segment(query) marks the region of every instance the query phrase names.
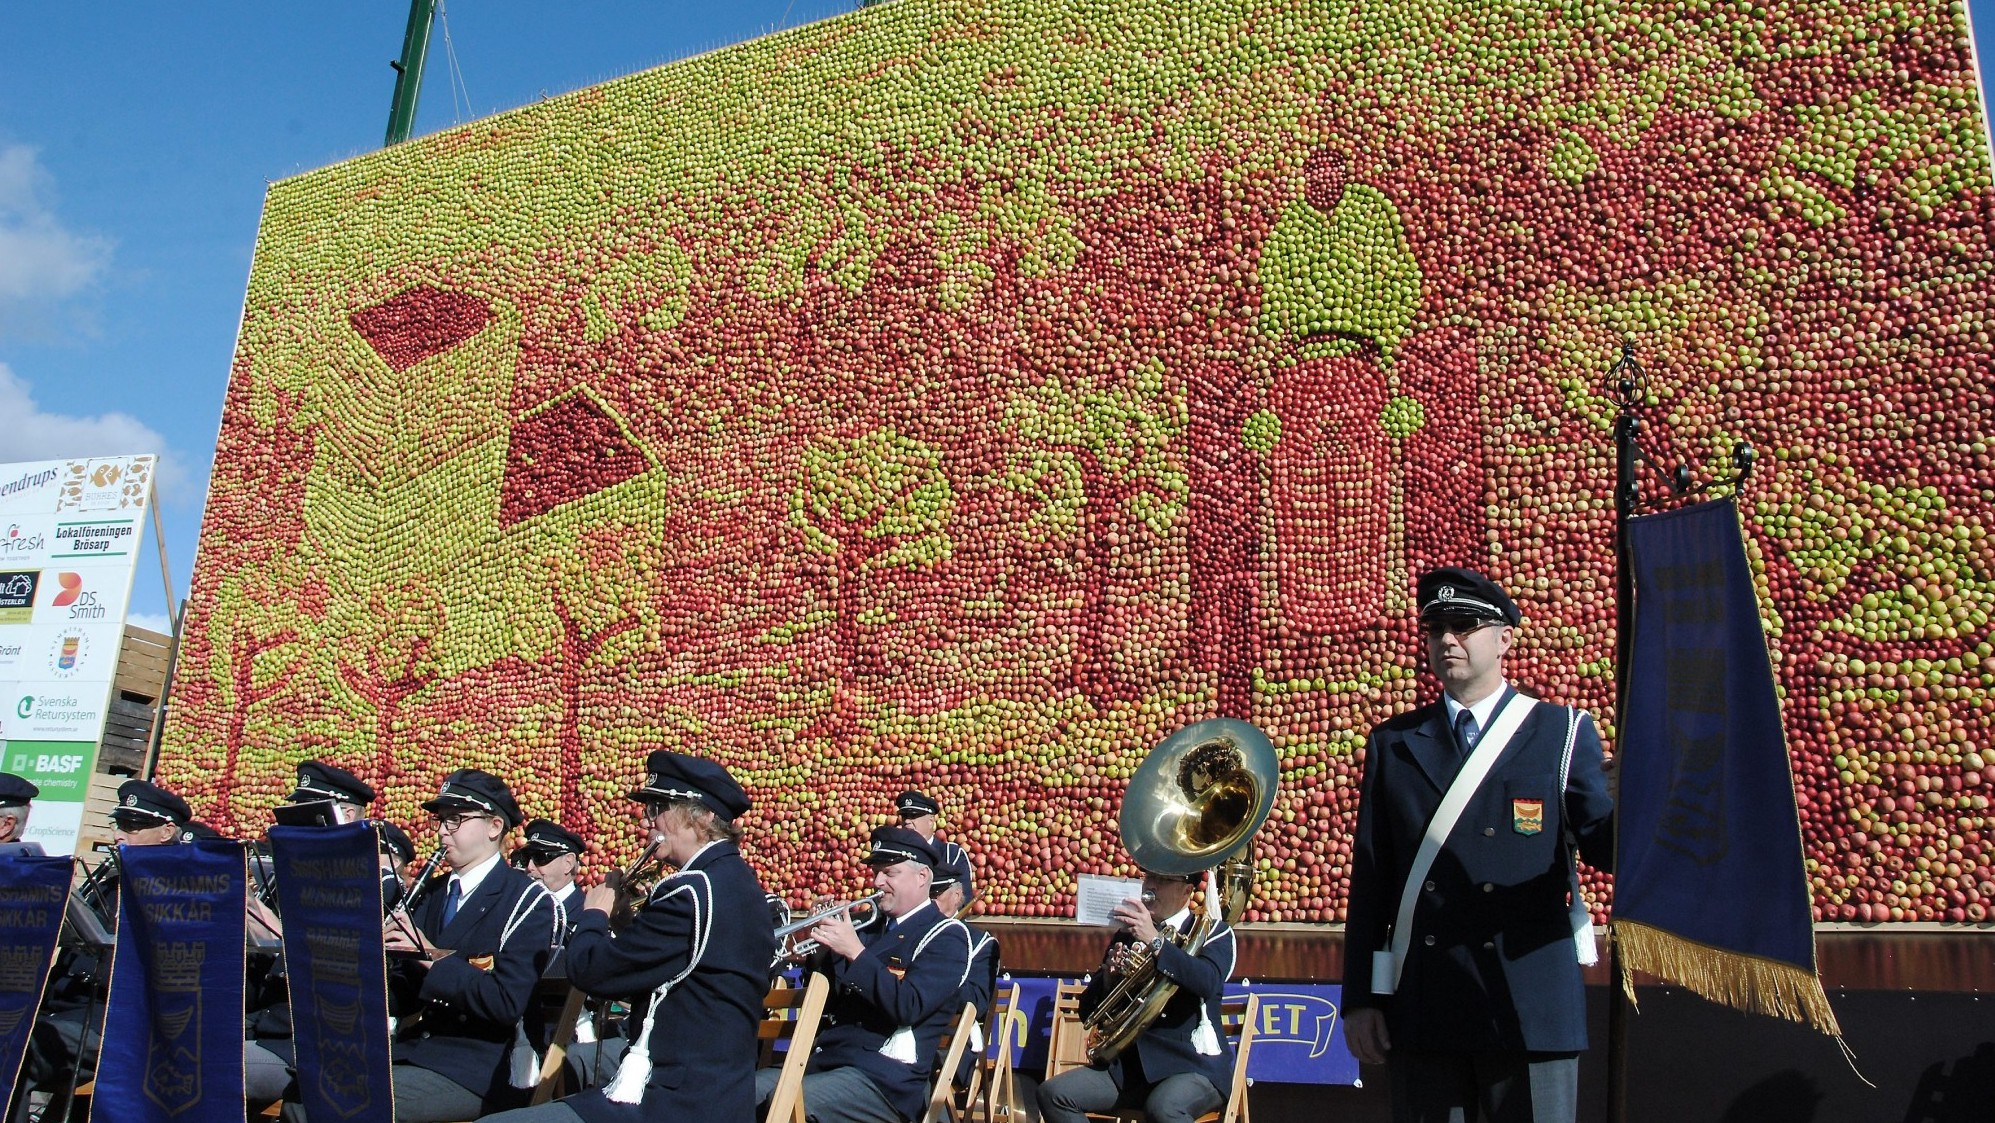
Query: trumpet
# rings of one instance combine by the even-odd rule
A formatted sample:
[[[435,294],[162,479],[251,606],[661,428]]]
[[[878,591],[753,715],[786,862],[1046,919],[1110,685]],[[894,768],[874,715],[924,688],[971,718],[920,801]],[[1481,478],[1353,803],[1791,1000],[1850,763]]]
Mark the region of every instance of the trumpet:
[[[654,833],[646,846],[630,866],[620,871],[613,871],[605,876],[604,885],[619,892],[618,899],[610,914],[610,925],[613,930],[622,929],[635,915],[640,886],[661,871],[665,860],[662,851],[666,841],[664,834]]]
[[[805,916],[777,928],[774,933],[777,943],[776,961],[806,958],[818,950],[817,941],[809,939],[801,940],[786,949],[784,945],[790,937],[832,917],[863,911],[869,913],[876,912],[882,892],[875,892],[860,898],[828,905],[813,910]]]

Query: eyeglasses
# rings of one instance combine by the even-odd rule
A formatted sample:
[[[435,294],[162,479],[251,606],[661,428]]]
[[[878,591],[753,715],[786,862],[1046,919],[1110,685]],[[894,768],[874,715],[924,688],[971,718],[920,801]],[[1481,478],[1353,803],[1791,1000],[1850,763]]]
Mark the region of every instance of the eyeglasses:
[[[446,833],[454,833],[464,827],[467,823],[488,817],[478,813],[459,813],[431,817],[432,824],[440,831]]]
[[[1500,626],[1502,622],[1484,618],[1462,617],[1447,617],[1427,620],[1423,622],[1423,631],[1429,639],[1438,639],[1448,635],[1464,638],[1487,627]]]

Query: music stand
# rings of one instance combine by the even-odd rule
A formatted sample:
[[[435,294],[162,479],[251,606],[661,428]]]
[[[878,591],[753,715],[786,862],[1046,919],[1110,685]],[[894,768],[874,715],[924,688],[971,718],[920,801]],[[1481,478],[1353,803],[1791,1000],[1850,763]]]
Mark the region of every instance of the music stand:
[[[279,825],[316,827],[333,826],[339,824],[334,802],[330,800],[317,800],[308,802],[279,804],[272,809],[273,818]]]

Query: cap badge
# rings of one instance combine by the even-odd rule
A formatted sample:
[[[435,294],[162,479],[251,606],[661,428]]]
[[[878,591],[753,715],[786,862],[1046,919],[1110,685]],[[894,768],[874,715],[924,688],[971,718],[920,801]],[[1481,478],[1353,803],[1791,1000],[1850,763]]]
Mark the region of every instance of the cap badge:
[[[134,795],[128,795],[124,797],[123,806],[130,807],[135,807],[137,803],[137,797]]]
[[[1436,595],[1438,600],[1445,601],[1451,601],[1457,596],[1456,591],[1454,587],[1450,585],[1443,585],[1437,591]]]

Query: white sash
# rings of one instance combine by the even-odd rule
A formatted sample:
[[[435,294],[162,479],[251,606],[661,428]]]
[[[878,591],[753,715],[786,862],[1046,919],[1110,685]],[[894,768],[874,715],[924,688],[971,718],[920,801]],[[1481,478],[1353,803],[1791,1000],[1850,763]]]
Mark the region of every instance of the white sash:
[[[1411,941],[1413,916],[1419,894],[1433,863],[1460,816],[1536,703],[1527,696],[1515,693],[1486,730],[1451,785],[1430,822],[1406,877],[1394,925],[1390,949],[1373,952],[1371,989],[1374,994],[1391,994],[1396,990]]]

